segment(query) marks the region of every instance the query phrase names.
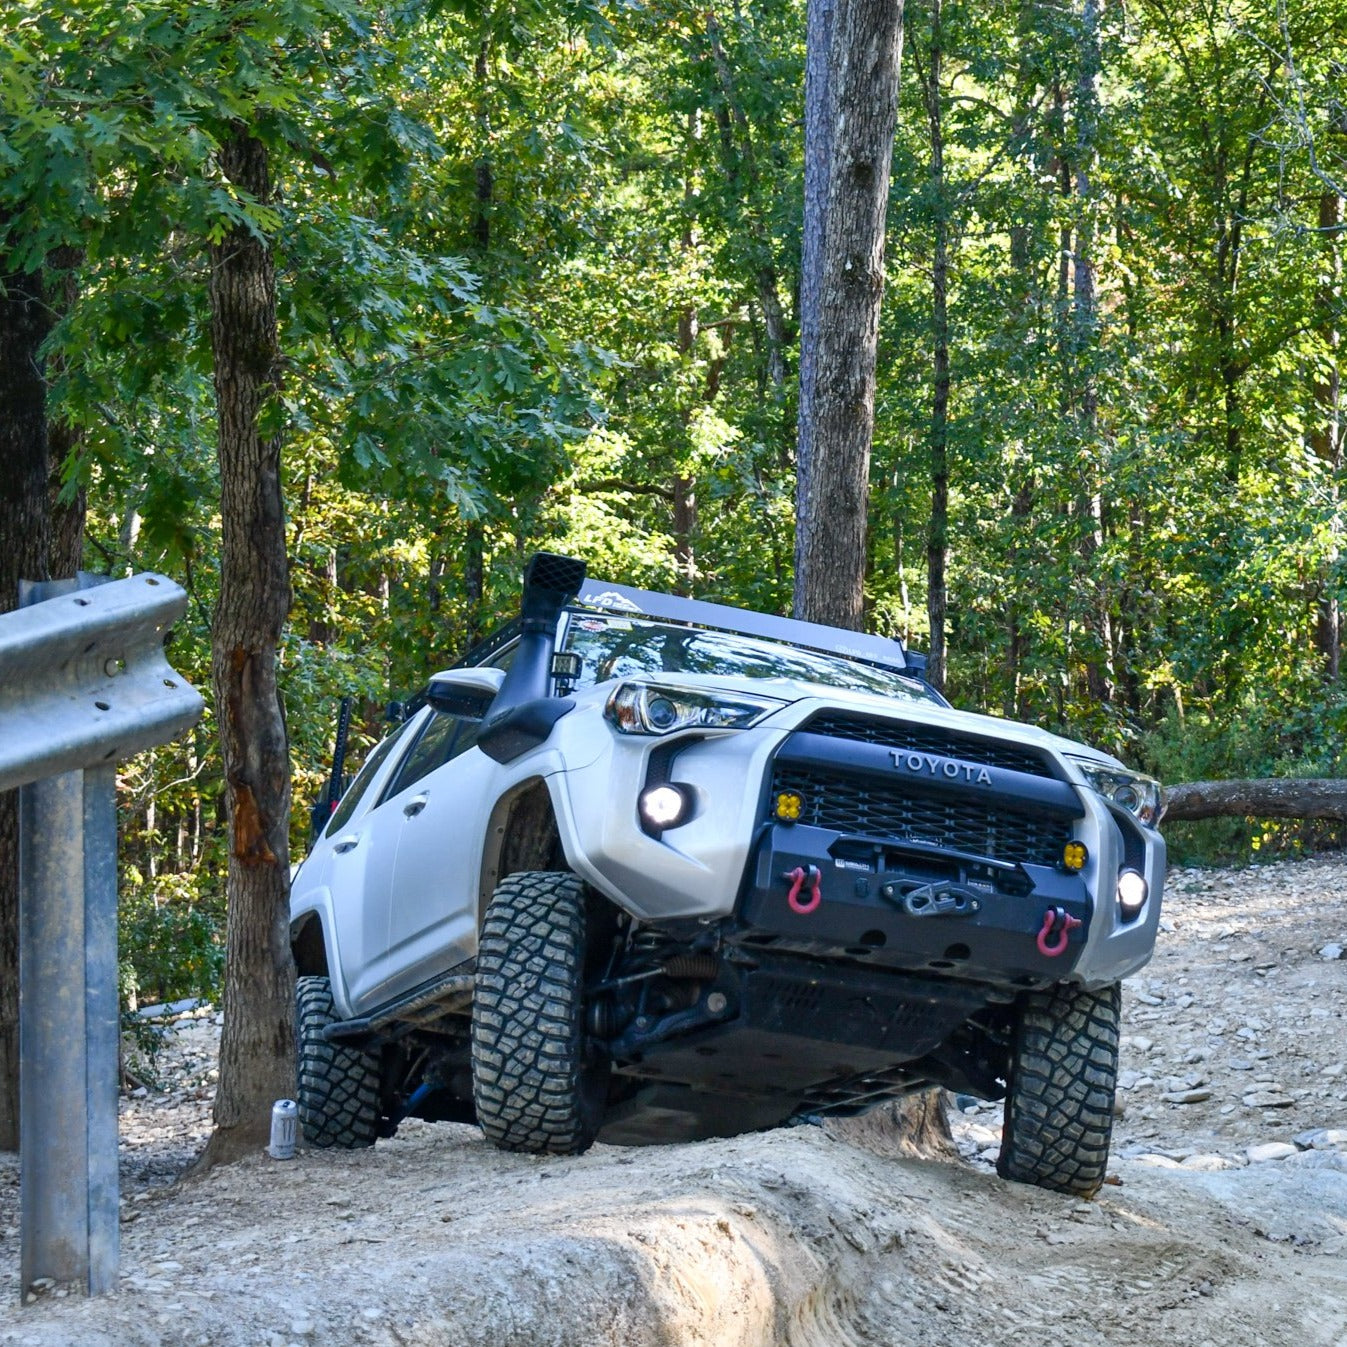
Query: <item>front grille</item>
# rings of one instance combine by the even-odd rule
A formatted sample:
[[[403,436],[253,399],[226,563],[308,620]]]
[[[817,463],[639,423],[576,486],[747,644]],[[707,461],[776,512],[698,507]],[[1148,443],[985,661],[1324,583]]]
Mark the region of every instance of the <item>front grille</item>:
[[[779,763],[773,775],[772,799],[781,791],[796,791],[804,801],[799,822],[843,833],[926,843],[1013,863],[1056,864],[1071,833],[1070,821],[1049,818],[999,801],[977,802],[936,794],[924,794],[903,783]]]
[[[1042,758],[1031,750],[940,728],[833,711],[818,714],[800,727],[804,731],[839,738],[876,744],[907,751],[928,753],[1044,777],[1053,777],[1053,773]]]

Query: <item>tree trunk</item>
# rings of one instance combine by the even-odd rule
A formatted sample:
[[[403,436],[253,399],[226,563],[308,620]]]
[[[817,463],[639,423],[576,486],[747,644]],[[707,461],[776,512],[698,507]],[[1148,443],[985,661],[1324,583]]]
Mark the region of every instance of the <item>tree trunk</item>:
[[[786,327],[780,296],[778,272],[771,254],[772,242],[762,217],[758,174],[750,124],[736,91],[733,69],[723,43],[719,19],[709,10],[705,19],[708,39],[723,100],[715,109],[726,176],[744,204],[748,230],[759,258],[754,277],[763,316],[766,341],[767,377],[774,403],[784,400]]]
[[[19,579],[47,580],[50,543],[49,474],[45,383],[39,351],[51,328],[41,273],[14,273],[5,268],[0,296],[0,613],[17,608]],[[0,792],[0,1149],[17,1150],[19,1135],[18,1082],[18,792]]]
[[[221,589],[213,629],[212,657],[216,707],[220,728],[229,830],[224,1021],[212,1136],[200,1165],[233,1160],[266,1142],[272,1101],[294,1094],[294,970],[288,936],[288,899],[290,778],[284,710],[277,682],[277,652],[290,601],[281,480],[281,435],[260,428],[265,405],[278,392],[280,372],[272,248],[238,226],[210,250],[209,291],[221,492]],[[220,148],[220,165],[232,184],[261,203],[272,201],[267,150],[241,125]]]
[[[946,677],[947,568],[949,549],[949,522],[948,405],[951,385],[948,311],[949,233],[943,161],[943,113],[940,88],[943,37],[941,0],[929,0],[931,30],[929,60],[924,87],[930,139],[930,184],[935,213],[932,270],[932,336],[933,340],[932,405],[929,437],[929,463],[932,494],[927,544],[929,646],[927,680],[937,691],[944,692]]]
[[[485,583],[485,527],[478,518],[467,522],[466,528],[464,574],[464,590],[467,612],[466,621],[468,642],[476,642],[483,635]]]
[[[806,24],[804,186],[801,266],[798,305],[800,330],[799,385],[797,420],[797,472],[795,562],[798,604],[799,577],[805,570],[802,547],[809,528],[810,489],[815,431],[815,397],[821,294],[828,194],[832,160],[831,48],[836,0],[807,0]]]
[[[1234,817],[1347,820],[1347,779],[1287,779],[1232,780],[1187,783],[1169,787],[1166,792],[1167,806],[1165,822],[1197,820],[1219,817]]]
[[[902,42],[902,0],[836,0],[829,51],[829,94],[826,117],[830,155],[816,309],[810,343],[812,360],[808,398],[807,462],[797,498],[797,567],[794,609],[796,617],[854,629],[862,627],[870,455],[873,427],[876,350],[883,283],[884,236]]]
[[[1340,325],[1338,316],[1342,298],[1339,234],[1342,228],[1342,197],[1327,191],[1319,199],[1319,234],[1325,254],[1325,279],[1316,293],[1317,329],[1326,349],[1327,364],[1312,380],[1315,423],[1309,438],[1314,453],[1324,462],[1330,477],[1331,513],[1329,554],[1319,588],[1316,618],[1316,644],[1323,659],[1324,677],[1331,682],[1338,682],[1341,670],[1342,620],[1341,605],[1333,572],[1340,559],[1344,527],[1341,508],[1341,481],[1344,464],[1344,438],[1341,371],[1339,365]]]

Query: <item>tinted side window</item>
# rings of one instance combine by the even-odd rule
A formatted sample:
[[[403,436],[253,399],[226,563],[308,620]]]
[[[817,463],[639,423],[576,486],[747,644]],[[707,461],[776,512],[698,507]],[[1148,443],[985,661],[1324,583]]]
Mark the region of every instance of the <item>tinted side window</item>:
[[[459,727],[459,718],[436,711],[430,718],[384,793],[384,799],[391,798],[446,762],[453,756],[453,743]]]
[[[330,836],[346,825],[377,772],[395,746],[404,735],[409,726],[406,722],[374,748],[341,800],[324,831],[324,836]]]
[[[394,776],[383,796],[385,800],[405,790],[419,780],[476,744],[482,715],[489,701],[473,695],[462,698],[461,706],[468,714],[457,714],[436,710]]]

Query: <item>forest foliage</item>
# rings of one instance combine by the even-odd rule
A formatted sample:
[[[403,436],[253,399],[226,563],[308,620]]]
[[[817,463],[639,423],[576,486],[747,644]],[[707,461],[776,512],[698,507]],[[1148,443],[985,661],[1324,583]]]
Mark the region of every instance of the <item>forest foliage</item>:
[[[275,247],[284,378],[268,424],[282,431],[293,603],[282,668],[298,803],[321,789],[339,697],[357,698],[354,756],[380,735],[383,703],[419,684],[511,609],[524,557],[539,546],[584,557],[595,575],[778,612],[792,602],[805,12],[798,0],[743,6],[660,0],[421,0],[357,6],[346,1],[10,0],[0,21],[0,238],[7,273],[62,262],[74,279],[48,348],[52,413],[70,429],[65,491],[87,493],[86,567],[168,572],[192,597],[170,658],[205,690],[220,546],[206,286],[209,248],[240,223]],[[908,0],[879,357],[866,593],[867,625],[927,647],[931,552],[947,579],[947,693],[957,705],[1020,717],[1086,739],[1170,780],[1256,775],[1343,776],[1347,710],[1341,678],[1343,195],[1347,187],[1347,2],[1258,5],[1242,0],[1138,0],[1133,6]],[[210,711],[194,734],[122,771],[124,936],[143,996],[209,990],[216,981],[225,828]],[[221,174],[218,146],[244,116],[268,148],[277,201],[250,201]],[[1192,856],[1303,845],[1307,828],[1227,822],[1176,837]],[[937,465],[932,438],[936,244],[947,281],[948,400]],[[948,472],[948,521],[932,533],[933,471]]]

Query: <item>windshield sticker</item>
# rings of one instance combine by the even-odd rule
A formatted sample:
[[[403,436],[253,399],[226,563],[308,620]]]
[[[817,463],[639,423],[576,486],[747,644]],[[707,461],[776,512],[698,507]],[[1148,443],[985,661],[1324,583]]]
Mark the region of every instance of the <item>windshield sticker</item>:
[[[609,624],[602,619],[588,618],[577,621],[576,626],[581,630],[592,632],[600,632],[606,629]]]
[[[590,605],[609,608],[638,613],[642,611],[638,604],[626,597],[613,591],[606,591],[596,595],[581,595],[581,601]]]

